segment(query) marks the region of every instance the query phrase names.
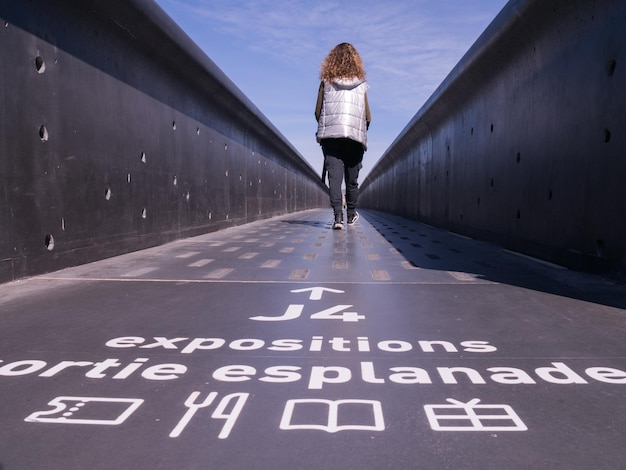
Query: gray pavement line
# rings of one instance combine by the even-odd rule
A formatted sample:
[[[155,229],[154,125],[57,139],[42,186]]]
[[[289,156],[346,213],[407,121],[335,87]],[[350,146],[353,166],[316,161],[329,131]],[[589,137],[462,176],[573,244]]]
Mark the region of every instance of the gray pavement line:
[[[566,266],[563,266],[547,261],[521,253],[506,249],[502,248],[502,251],[511,255],[532,261],[536,263],[560,270],[567,270]]]
[[[319,281],[311,280],[307,281],[299,280],[271,280],[267,281],[259,280],[237,280],[215,279],[156,279],[106,278],[64,277],[39,276],[30,280],[63,281],[105,282],[138,282],[171,283],[196,283],[203,284],[210,283],[253,284],[304,284],[308,285],[315,284],[342,284],[365,285],[462,285],[466,286],[471,285],[493,285],[493,282],[456,282],[452,281],[448,282],[427,281],[423,282],[415,281],[382,281],[378,282],[372,281]]]

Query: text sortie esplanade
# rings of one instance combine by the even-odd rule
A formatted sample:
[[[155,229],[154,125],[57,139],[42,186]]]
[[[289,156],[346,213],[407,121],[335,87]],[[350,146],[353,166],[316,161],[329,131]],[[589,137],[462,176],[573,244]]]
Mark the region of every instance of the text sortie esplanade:
[[[499,361],[512,361],[516,358],[493,358],[494,364],[487,364],[479,369],[463,366],[420,367],[419,359],[429,357],[429,364],[434,360],[448,360],[454,357],[466,359],[495,353],[499,349],[488,341],[469,340],[456,343],[439,340],[395,340],[371,341],[368,337],[360,336],[356,338],[313,336],[309,339],[276,339],[269,341],[252,338],[229,340],[222,338],[182,338],[125,336],[112,339],[104,343],[107,348],[129,350],[145,350],[150,357],[138,357],[132,360],[109,358],[96,361],[82,360],[65,360],[52,364],[40,359],[26,359],[10,362],[0,361],[0,377],[38,376],[44,378],[81,374],[88,378],[121,380],[133,377],[161,381],[174,380],[190,372],[186,365],[178,363],[157,363],[158,352],[165,352],[169,356],[174,352],[188,356],[201,354],[219,361],[216,351],[229,351],[229,359],[236,352],[265,351],[262,360],[267,363],[277,357],[288,355],[290,364],[264,366],[260,368],[242,363],[221,365],[212,371],[197,371],[219,382],[242,383],[253,380],[270,384],[290,383],[306,380],[308,389],[321,389],[332,384],[341,384],[359,380],[368,384],[426,385],[435,383],[452,384],[464,383],[479,384],[495,383],[512,385],[545,383],[558,384],[587,384],[594,381],[610,384],[626,384],[626,371],[607,366],[578,367],[560,362],[544,363],[530,371],[495,363]],[[338,360],[323,356],[329,352],[345,354],[345,360],[356,361],[353,365],[322,364],[303,367],[296,365],[299,357],[310,359],[312,353],[320,353],[320,358],[326,361]],[[381,361],[391,360],[402,360],[392,367],[379,365]],[[255,356],[242,354],[250,362]],[[368,353],[380,355],[375,358],[367,357]],[[587,363],[594,359],[584,358]],[[580,360],[572,357],[573,362]]]

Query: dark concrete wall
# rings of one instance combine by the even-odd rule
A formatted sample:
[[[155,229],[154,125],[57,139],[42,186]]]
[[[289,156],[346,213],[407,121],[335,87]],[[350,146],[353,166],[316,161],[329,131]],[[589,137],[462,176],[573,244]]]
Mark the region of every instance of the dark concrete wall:
[[[237,224],[327,204],[327,195],[318,175],[243,94],[227,78],[152,1],[128,0],[22,0],[18,1],[0,0],[0,282],[90,261]]]
[[[626,251],[626,67],[626,2],[619,0],[522,0],[509,3],[391,146],[362,185],[361,204],[413,218],[471,236],[494,241],[512,249],[577,268],[624,269]]]

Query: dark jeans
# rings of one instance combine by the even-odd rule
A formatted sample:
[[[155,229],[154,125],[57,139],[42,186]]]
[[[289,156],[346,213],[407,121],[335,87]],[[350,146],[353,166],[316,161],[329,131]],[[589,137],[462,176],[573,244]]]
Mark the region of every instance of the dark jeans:
[[[348,217],[355,213],[358,197],[358,179],[359,171],[362,167],[362,162],[364,151],[362,144],[353,140],[344,138],[338,139],[323,139],[321,143],[328,175],[329,187],[330,204],[335,215],[342,214],[342,194],[341,189],[342,183],[345,179],[346,191],[346,204]]]

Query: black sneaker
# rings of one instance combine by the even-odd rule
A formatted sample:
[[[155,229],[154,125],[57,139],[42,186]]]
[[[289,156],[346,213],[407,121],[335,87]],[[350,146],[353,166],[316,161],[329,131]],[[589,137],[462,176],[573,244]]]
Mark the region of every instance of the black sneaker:
[[[350,226],[355,224],[359,218],[359,216],[358,212],[355,211],[355,213],[351,215],[348,215],[347,224]]]
[[[343,228],[342,214],[336,214],[334,218],[334,222],[333,227],[334,230],[342,230]]]

